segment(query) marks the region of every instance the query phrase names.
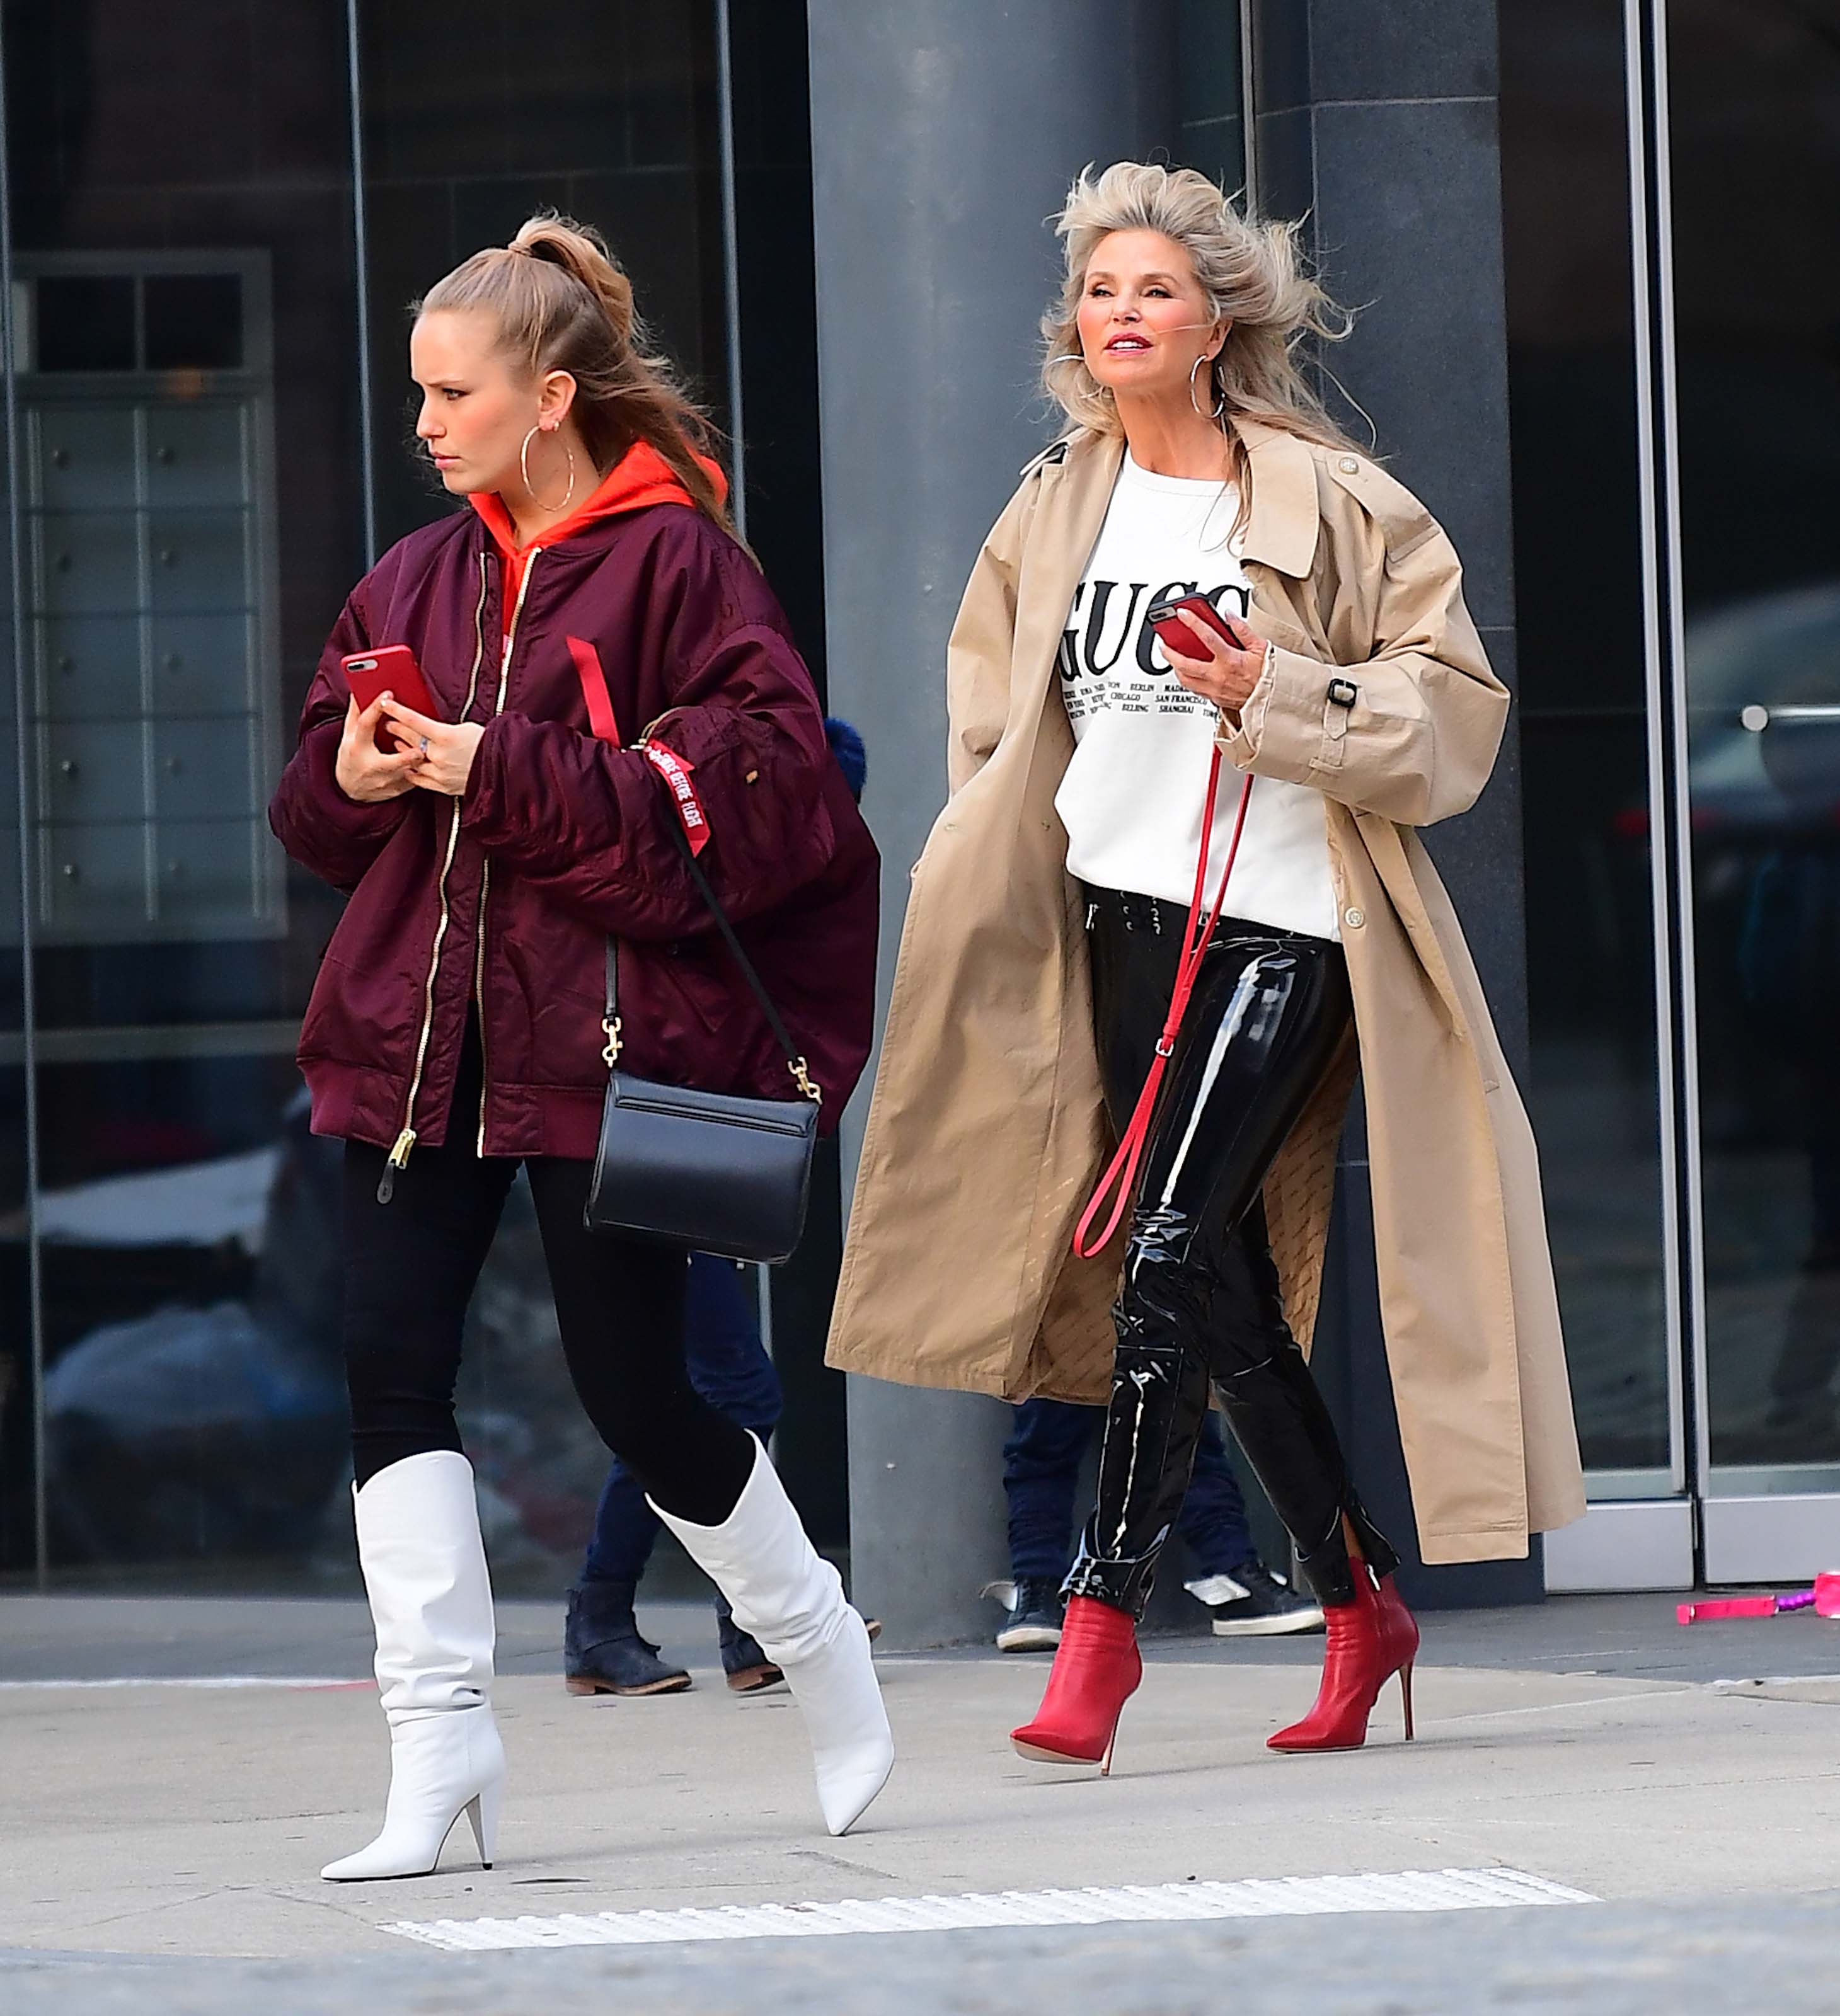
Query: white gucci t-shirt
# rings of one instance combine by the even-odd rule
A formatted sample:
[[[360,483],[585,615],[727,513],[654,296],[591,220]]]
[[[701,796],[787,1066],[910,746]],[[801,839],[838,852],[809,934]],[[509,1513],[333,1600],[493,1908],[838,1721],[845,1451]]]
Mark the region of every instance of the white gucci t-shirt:
[[[1055,801],[1068,836],[1069,871],[1086,883],[1189,905],[1192,893],[1217,717],[1214,706],[1180,685],[1146,615],[1153,603],[1201,591],[1228,614],[1246,614],[1250,586],[1229,540],[1239,506],[1233,485],[1149,473],[1125,455],[1102,528],[1074,598],[1057,658],[1062,690],[1077,746]],[[1230,916],[1331,941],[1340,938],[1321,794],[1308,787],[1262,776],[1254,781],[1243,841],[1222,908]],[[1207,895],[1211,902],[1230,846],[1243,775],[1223,762],[1210,858]]]

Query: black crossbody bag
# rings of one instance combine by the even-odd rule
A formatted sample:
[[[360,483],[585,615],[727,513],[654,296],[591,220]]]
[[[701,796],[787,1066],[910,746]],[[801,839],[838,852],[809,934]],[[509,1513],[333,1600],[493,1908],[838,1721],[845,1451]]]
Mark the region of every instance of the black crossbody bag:
[[[643,1080],[618,1068],[622,1035],[618,998],[617,941],[610,936],[606,953],[605,1059],[610,1073],[585,1220],[589,1230],[646,1237],[736,1260],[776,1263],[790,1258],[804,1229],[821,1095],[682,832],[673,832],[697,887],[783,1052],[798,1095],[783,1100],[720,1093]]]

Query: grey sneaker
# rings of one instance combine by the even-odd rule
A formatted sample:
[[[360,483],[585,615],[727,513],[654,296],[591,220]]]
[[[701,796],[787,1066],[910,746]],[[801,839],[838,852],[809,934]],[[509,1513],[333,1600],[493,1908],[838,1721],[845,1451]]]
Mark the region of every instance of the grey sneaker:
[[[1005,1653],[1055,1650],[1060,1641],[1063,1619],[1063,1605],[1057,1585],[1050,1581],[1024,1578],[1011,1582],[997,1582],[987,1585],[981,1593],[1005,1603],[1007,1614],[995,1638],[996,1647]]]
[[[1290,1586],[1287,1581],[1255,1560],[1237,1567],[1231,1574],[1218,1574],[1186,1582],[1184,1586],[1211,1612],[1213,1634],[1222,1637],[1280,1635],[1319,1630],[1325,1626],[1321,1604]]]

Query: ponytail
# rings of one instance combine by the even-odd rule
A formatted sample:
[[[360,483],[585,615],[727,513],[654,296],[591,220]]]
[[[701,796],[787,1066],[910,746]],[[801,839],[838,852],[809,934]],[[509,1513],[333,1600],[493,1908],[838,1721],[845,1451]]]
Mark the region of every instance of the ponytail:
[[[538,212],[525,221],[505,250],[557,267],[575,279],[598,302],[618,344],[626,344],[632,341],[635,319],[634,296],[630,280],[615,263],[600,232],[549,212]]]
[[[632,286],[598,231],[546,210],[528,218],[507,247],[477,251],[435,285],[413,308],[417,316],[436,311],[486,308],[497,319],[501,345],[533,378],[553,370],[567,371],[577,382],[571,416],[598,472],[603,475],[636,441],[644,441],[667,463],[701,512],[733,535],[735,529],[722,494],[697,456],[714,456],[720,441],[707,415],[683,388],[669,360],[651,351],[644,325],[636,313]]]

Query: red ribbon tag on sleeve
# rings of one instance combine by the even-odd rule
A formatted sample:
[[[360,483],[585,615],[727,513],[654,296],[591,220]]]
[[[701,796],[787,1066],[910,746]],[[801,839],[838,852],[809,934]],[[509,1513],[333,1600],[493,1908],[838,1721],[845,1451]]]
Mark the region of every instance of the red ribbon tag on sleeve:
[[[709,841],[708,824],[692,782],[692,766],[663,745],[649,740],[640,745],[641,752],[667,781],[686,834],[693,856],[700,855]]]

